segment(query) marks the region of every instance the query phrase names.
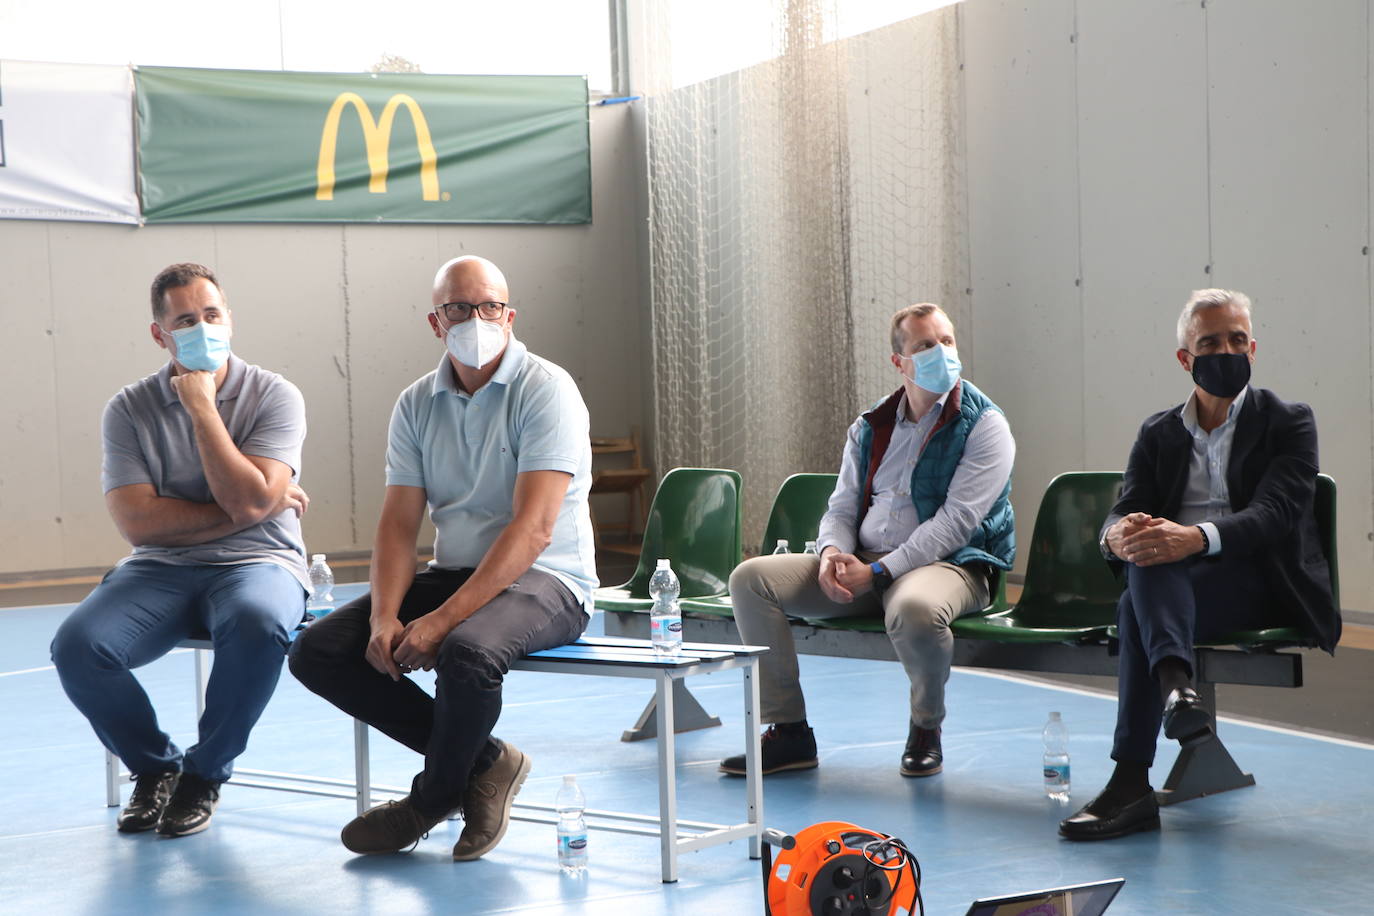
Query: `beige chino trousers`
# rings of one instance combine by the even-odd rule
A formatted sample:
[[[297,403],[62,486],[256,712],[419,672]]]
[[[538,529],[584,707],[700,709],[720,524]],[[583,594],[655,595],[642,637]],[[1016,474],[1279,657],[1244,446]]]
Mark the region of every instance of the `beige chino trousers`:
[[[880,599],[871,591],[846,604],[836,603],[824,594],[818,582],[820,559],[813,554],[769,555],[747,560],[734,570],[729,585],[734,616],[744,644],[768,646],[772,651],[760,659],[761,718],[768,723],[801,721],[806,718],[805,701],[799,678],[797,654],[787,617],[823,619],[882,616],[887,633],[910,681],[910,718],[917,726],[934,730],[945,718],[944,695],[952,660],[954,638],[948,626],[955,618],[984,609],[989,599],[989,580],[982,566],[967,568],[940,561],[911,571],[897,578]],[[860,552],[860,557],[871,561],[879,558]]]

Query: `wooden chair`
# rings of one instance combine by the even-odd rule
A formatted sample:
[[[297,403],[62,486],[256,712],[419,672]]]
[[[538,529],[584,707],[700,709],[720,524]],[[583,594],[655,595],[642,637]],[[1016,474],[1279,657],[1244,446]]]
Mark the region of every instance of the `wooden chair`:
[[[647,509],[646,488],[653,471],[643,466],[638,427],[632,427],[628,437],[595,437],[591,439],[593,460],[602,455],[617,455],[628,456],[629,467],[609,468],[593,471],[590,491],[591,495],[620,494],[626,497],[625,522],[608,522],[598,519],[593,511],[593,529],[597,549],[613,551],[637,556],[639,552],[637,533],[642,531]],[[607,542],[602,539],[603,532],[625,532],[624,542]]]

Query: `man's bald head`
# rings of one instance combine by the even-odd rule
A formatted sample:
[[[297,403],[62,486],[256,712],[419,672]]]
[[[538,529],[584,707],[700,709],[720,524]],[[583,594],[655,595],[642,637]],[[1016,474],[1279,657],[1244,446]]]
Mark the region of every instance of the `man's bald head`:
[[[433,302],[435,306],[452,302],[465,302],[471,304],[490,302],[509,303],[509,295],[506,279],[498,267],[490,261],[478,256],[470,255],[452,259],[440,267],[435,276],[433,291]]]

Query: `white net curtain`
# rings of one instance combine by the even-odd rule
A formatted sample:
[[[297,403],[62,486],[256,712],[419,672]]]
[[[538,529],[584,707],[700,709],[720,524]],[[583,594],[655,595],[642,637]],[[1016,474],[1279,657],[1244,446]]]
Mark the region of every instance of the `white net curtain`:
[[[756,550],[776,487],[792,472],[837,470],[846,428],[859,411],[897,386],[888,359],[888,318],[900,305],[937,301],[960,323],[969,299],[957,12],[950,7],[840,40],[834,0],[736,0],[731,16],[700,0],[646,0],[639,43],[648,111],[655,444],[658,467],[712,466],[737,468],[744,477],[745,549]],[[741,64],[720,76],[709,70],[730,66],[733,52]]]

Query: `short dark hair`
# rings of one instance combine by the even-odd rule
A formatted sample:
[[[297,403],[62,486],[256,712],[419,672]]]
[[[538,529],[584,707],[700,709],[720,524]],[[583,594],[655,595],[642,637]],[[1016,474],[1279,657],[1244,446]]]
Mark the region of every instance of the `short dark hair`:
[[[920,319],[936,313],[948,316],[940,306],[932,303],[920,303],[900,308],[892,317],[890,325],[890,336],[893,353],[900,355],[905,344],[905,333],[901,324],[908,318],[913,317]]]
[[[160,271],[154,279],[151,286],[151,303],[154,320],[162,319],[164,313],[164,296],[169,289],[187,286],[197,279],[207,279],[222,295],[223,291],[212,268],[196,263],[186,262],[171,265]]]

